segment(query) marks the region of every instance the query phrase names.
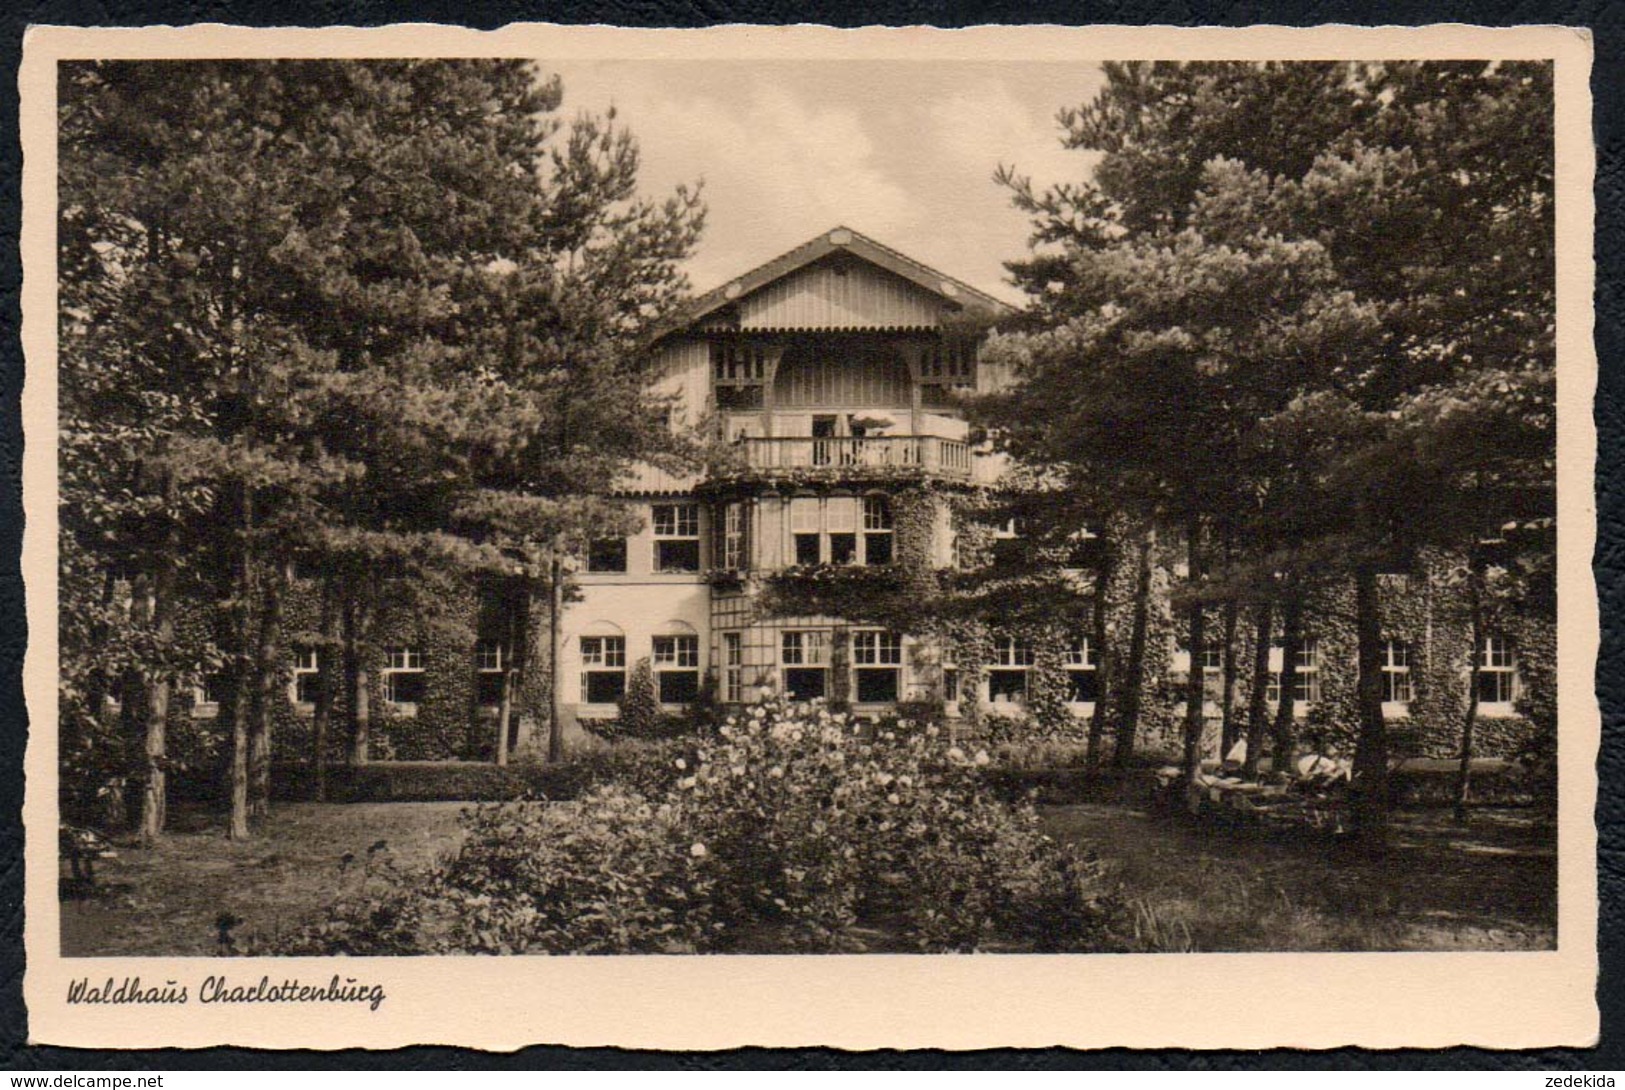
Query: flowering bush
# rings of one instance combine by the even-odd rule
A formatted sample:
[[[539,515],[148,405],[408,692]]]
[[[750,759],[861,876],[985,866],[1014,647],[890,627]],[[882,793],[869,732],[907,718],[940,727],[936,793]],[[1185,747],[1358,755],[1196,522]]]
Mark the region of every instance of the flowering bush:
[[[420,910],[423,949],[485,952],[838,951],[860,949],[877,928],[924,952],[979,949],[1096,950],[1121,948],[1122,912],[1089,856],[1041,835],[1031,805],[1009,806],[982,782],[989,755],[955,749],[932,725],[917,729],[867,725],[821,707],[777,703],[752,707],[670,760],[665,775],[640,775],[642,792],[618,785],[597,788],[570,805],[513,804],[471,811],[462,849],[414,886],[430,906]]]

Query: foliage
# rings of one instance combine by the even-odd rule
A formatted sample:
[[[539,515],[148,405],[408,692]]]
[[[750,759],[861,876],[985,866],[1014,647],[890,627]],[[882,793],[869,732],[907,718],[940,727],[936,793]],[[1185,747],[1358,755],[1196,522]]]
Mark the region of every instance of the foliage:
[[[662,713],[652,665],[648,657],[642,657],[635,662],[627,679],[625,693],[619,704],[619,715],[615,723],[615,736],[645,739],[655,737],[660,731]]]
[[[1202,602],[1301,599],[1305,578],[1351,576],[1357,585],[1359,765],[1379,796],[1385,754],[1377,668],[1381,628],[1374,574],[1426,545],[1467,545],[1503,520],[1550,508],[1554,293],[1551,69],[1548,63],[1410,62],[1370,63],[1109,63],[1096,98],[1060,115],[1066,147],[1100,153],[1091,180],[1038,190],[1010,168],[999,175],[1033,223],[1034,254],[1010,267],[1032,300],[1022,331],[990,346],[1017,379],[1014,389],[981,400],[982,425],[1019,461],[1107,491],[1113,502],[1145,522],[1172,521],[1186,532],[1190,572],[1175,596],[1190,615],[1190,652],[1203,651]],[[1197,699],[1187,695],[1186,768],[1193,775],[1200,722]]]
[[[522,804],[474,812],[465,845],[448,863],[406,883],[423,902],[419,951],[608,951],[842,950],[859,948],[861,924],[892,929],[921,951],[972,950],[1001,945],[1034,950],[1115,950],[1123,919],[1090,854],[1054,843],[1040,833],[1033,808],[1003,804],[980,781],[989,757],[952,748],[934,727],[902,731],[869,727],[817,706],[757,705],[669,764],[676,779],[644,785],[645,794],[620,785],[600,786],[569,807]],[[375,906],[369,901],[336,905],[321,935],[364,947]]]
[[[71,721],[94,731],[107,672],[89,649],[112,642],[136,665],[130,676],[162,689],[222,665],[167,632],[177,600],[211,613],[237,699],[222,708],[241,751],[250,714],[266,749],[271,735],[263,699],[288,648],[276,612],[295,556],[318,573],[343,622],[349,686],[358,685],[356,662],[376,654],[374,621],[386,601],[451,625],[468,619],[441,611],[447,589],[476,573],[500,574],[527,607],[550,575],[548,562],[625,519],[610,503],[585,497],[639,458],[680,459],[687,447],[659,425],[661,402],[647,391],[647,340],[687,290],[677,266],[693,246],[704,214],[695,194],[681,189],[663,203],[637,196],[637,144],[612,118],[554,121],[562,88],[523,61],[326,61],[102,62],[65,66],[61,100],[62,422],[65,700]],[[133,627],[106,615],[110,585],[141,584]],[[365,726],[350,699],[357,752],[365,757]],[[316,635],[336,652],[336,617]],[[163,744],[154,718],[148,745]]]

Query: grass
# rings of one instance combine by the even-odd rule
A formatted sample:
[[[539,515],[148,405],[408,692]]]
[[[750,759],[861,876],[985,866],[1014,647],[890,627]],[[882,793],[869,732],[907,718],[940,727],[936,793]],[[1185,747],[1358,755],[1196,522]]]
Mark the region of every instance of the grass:
[[[275,807],[263,835],[245,842],[227,841],[218,819],[194,813],[171,814],[173,831],[152,848],[120,848],[118,857],[98,863],[96,894],[62,901],[62,948],[65,956],[201,956],[221,954],[215,920],[226,911],[242,920],[232,933],[238,941],[275,936],[317,916],[330,901],[359,887],[386,856],[404,870],[426,865],[455,846],[462,803],[285,804]],[[368,852],[381,840],[385,848]]]
[[[1362,858],[1313,838],[1202,826],[1155,815],[1134,806],[1084,804],[1046,809],[1044,819],[1049,835],[1093,844],[1128,899],[1143,948],[1170,951],[1523,950],[1553,949],[1556,935],[1556,857],[1554,824],[1534,809],[1486,808],[1475,810],[1466,829],[1454,824],[1447,809],[1408,810],[1394,814],[1389,853],[1381,859]]]
[[[1552,949],[1555,939],[1555,827],[1535,810],[1483,808],[1465,831],[1451,823],[1447,810],[1404,811],[1395,816],[1392,851],[1381,861],[1339,857],[1324,843],[1199,828],[1130,805],[1085,804],[1045,808],[1044,819],[1049,834],[1095,846],[1130,903],[1141,948],[1167,951]],[[460,803],[367,803],[343,805],[302,803],[278,806],[261,837],[240,844],[225,840],[216,818],[178,813],[174,831],[153,849],[127,848],[99,865],[95,894],[62,902],[62,945],[65,956],[204,956],[220,954],[216,921],[223,912],[240,918],[233,937],[250,941],[273,937],[317,916],[338,895],[357,889],[386,857],[403,870],[427,864],[456,846]]]

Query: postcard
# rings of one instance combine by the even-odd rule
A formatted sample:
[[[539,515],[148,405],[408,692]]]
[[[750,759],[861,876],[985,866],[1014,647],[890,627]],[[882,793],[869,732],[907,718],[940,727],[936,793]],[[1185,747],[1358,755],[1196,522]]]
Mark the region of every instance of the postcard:
[[[830,1046],[845,1048],[1581,1046],[1596,1039],[1595,663],[1591,39],[1583,28],[722,27],[671,31],[518,24],[492,32],[423,25],[376,28],[33,28],[23,60],[27,654],[27,1008],[36,1042],[87,1047]]]

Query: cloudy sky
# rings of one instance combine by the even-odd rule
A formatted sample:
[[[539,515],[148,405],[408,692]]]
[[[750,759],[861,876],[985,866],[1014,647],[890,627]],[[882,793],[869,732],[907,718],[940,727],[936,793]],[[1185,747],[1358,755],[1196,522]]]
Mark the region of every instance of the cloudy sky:
[[[562,75],[566,118],[582,110],[598,113],[612,105],[637,138],[643,153],[643,190],[654,195],[703,178],[709,213],[705,235],[689,270],[696,290],[706,290],[841,223],[1010,302],[1020,298],[1005,282],[1001,262],[1024,253],[1028,223],[990,178],[999,163],[1012,163],[1041,183],[1083,177],[1092,163],[1089,155],[1060,148],[1056,110],[1089,100],[1101,84],[1094,64],[858,61],[577,61],[555,64],[542,60],[542,68]]]

